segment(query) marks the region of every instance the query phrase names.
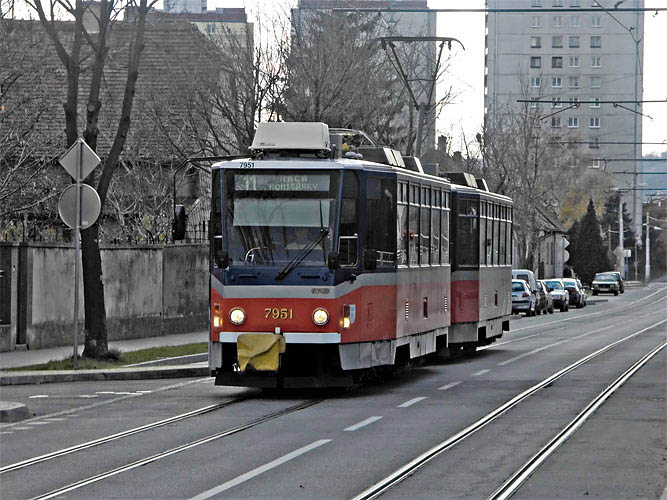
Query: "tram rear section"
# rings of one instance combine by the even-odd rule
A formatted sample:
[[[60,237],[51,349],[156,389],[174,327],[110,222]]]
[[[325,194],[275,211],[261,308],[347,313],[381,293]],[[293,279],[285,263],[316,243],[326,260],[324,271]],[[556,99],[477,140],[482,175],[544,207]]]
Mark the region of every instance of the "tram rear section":
[[[373,144],[362,144],[356,132],[329,130],[325,124],[309,123],[261,123],[253,144],[254,157],[220,162],[212,168],[211,250],[211,326],[209,365],[217,384],[260,387],[312,387],[353,385],[368,368],[390,366],[447,348],[470,350],[493,341],[509,328],[511,273],[509,242],[511,231],[511,199],[488,192],[483,182],[462,173],[454,179],[424,174],[418,160]]]

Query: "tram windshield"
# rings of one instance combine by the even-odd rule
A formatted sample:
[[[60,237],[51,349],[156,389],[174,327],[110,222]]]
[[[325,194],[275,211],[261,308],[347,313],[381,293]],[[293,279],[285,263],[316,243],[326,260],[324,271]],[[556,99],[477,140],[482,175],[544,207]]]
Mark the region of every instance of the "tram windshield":
[[[326,265],[327,254],[332,248],[333,227],[335,219],[338,173],[334,171],[320,171],[253,170],[249,171],[228,171],[225,177],[228,248],[229,255],[235,265],[283,265],[299,255],[301,265],[319,266]],[[314,242],[319,242],[309,251]]]

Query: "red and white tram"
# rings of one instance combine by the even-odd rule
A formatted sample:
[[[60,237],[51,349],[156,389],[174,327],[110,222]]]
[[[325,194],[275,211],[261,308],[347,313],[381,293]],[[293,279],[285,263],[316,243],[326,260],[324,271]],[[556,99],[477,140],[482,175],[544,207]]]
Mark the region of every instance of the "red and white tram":
[[[395,150],[372,146],[358,147],[356,153],[341,155],[341,136],[320,123],[260,123],[252,147],[255,157],[219,162],[212,167],[211,249],[211,316],[209,367],[218,385],[266,387],[345,386],[353,384],[358,374],[371,367],[384,366],[431,354],[444,347],[467,350],[492,342],[508,330],[511,307],[511,268],[510,264],[511,199],[488,192],[483,181],[461,175],[457,184],[448,179],[424,174],[417,159],[403,157]]]

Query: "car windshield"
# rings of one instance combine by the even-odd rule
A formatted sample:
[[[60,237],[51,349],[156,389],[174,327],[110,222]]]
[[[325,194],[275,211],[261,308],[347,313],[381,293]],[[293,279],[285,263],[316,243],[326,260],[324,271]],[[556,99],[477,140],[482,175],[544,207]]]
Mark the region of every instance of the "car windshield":
[[[229,171],[225,177],[228,245],[229,255],[235,265],[251,266],[258,265],[284,265],[293,259],[312,242],[317,241],[324,231],[328,234],[303,258],[302,265],[325,265],[327,252],[331,250],[332,228],[335,222],[338,173],[330,171],[306,171],[256,170],[252,171]]]
[[[547,287],[549,291],[559,290],[563,290],[563,285],[558,281],[546,281],[545,284]]]
[[[612,273],[598,273],[597,275],[596,273],[594,280],[597,281],[617,281],[617,276]]]
[[[525,291],[525,286],[522,282],[514,281],[512,283],[512,291],[515,292],[520,292]]]

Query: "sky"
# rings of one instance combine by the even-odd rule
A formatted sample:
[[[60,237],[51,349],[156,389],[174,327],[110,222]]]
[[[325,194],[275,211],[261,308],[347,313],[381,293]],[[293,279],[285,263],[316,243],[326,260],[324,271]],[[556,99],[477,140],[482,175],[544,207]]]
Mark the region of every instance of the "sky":
[[[452,51],[450,68],[446,85],[451,86],[456,97],[452,103],[445,107],[436,124],[438,135],[442,134],[451,137],[453,149],[460,149],[463,133],[469,141],[480,129],[483,121],[484,73],[484,35],[485,29],[483,13],[437,13],[438,36],[457,37],[465,47],[465,52],[456,46]],[[657,14],[646,12],[645,17],[644,100],[667,100],[667,65],[664,53],[667,29],[667,11]],[[643,154],[667,152],[667,101],[664,103],[644,104],[643,113],[653,118],[643,117],[643,142],[664,142],[664,145],[643,145]],[[277,11],[284,11],[286,4],[296,4],[296,0],[208,0],[208,9],[213,10],[218,7],[245,7],[252,22],[257,11],[273,14]],[[479,8],[484,8],[484,0],[428,0],[429,8]],[[645,0],[645,7],[667,7],[667,0]],[[442,85],[438,92],[445,92]]]

